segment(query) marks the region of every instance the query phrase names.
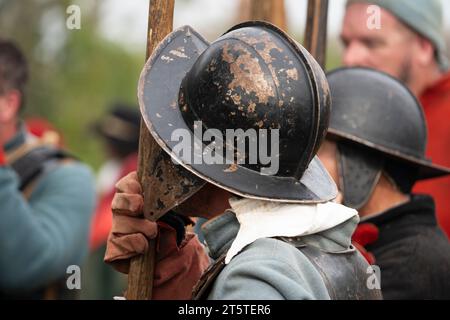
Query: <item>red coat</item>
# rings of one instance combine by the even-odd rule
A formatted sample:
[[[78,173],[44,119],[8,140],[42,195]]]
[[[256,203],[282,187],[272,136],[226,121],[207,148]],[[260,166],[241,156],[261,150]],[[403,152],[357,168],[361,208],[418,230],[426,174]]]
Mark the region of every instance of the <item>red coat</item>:
[[[429,129],[427,155],[434,163],[450,167],[450,73],[448,73],[437,83],[426,91],[420,99],[423,105]],[[438,219],[441,226],[450,238],[450,176],[442,178],[418,183],[413,192],[429,194],[433,196],[436,202]]]
[[[93,251],[106,243],[108,236],[112,226],[112,218],[111,203],[115,194],[115,187],[111,185],[111,190],[106,194],[99,199],[99,202],[91,224],[90,241],[90,249]],[[120,171],[119,179],[127,175],[131,172],[137,170],[137,164],[138,158],[137,154],[132,154],[125,159],[122,165],[121,172]]]

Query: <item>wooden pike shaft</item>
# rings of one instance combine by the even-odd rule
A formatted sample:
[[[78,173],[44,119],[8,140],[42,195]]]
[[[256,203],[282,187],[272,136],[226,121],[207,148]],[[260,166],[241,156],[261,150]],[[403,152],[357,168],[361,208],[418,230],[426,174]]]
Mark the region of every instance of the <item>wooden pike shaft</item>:
[[[153,276],[155,267],[156,241],[149,241],[149,247],[146,253],[131,260],[128,278],[128,286],[126,294],[127,300],[149,300],[152,298]],[[146,60],[150,57],[157,44],[163,40],[173,29],[174,0],[151,0],[149,7],[149,18],[147,38],[147,45]],[[148,181],[153,163],[156,161],[156,156],[160,153],[160,148],[149,132],[144,122],[145,121],[141,121],[139,148],[139,154],[138,175],[144,190],[148,188]],[[144,197],[144,211],[149,207],[155,207],[149,202],[147,197]]]
[[[326,57],[327,30],[328,7],[329,1],[327,0],[309,0],[308,3],[307,22],[305,36],[304,46],[315,58],[322,68],[325,69]]]
[[[274,24],[285,31],[287,27],[286,20],[286,16],[284,0],[241,0],[241,15],[240,20],[261,20],[269,22]]]

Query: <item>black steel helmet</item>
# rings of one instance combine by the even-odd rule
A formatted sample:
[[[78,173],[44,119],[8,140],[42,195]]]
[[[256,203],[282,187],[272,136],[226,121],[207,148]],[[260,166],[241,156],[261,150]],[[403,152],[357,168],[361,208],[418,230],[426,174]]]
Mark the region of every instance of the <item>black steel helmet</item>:
[[[248,22],[236,26],[210,44],[189,26],[182,27],[169,35],[157,48],[147,63],[141,76],[139,88],[139,98],[142,114],[151,133],[159,144],[177,163],[204,180],[243,197],[267,200],[298,203],[316,203],[329,201],[335,198],[337,193],[336,186],[318,159],[315,155],[326,133],[329,121],[330,99],[328,84],[324,73],[309,53],[278,28],[265,22]],[[180,152],[180,142],[189,141],[189,147]],[[202,157],[214,154],[214,161],[206,161]],[[271,163],[264,159],[263,154],[271,156]],[[273,170],[273,161],[279,165]]]
[[[413,181],[434,178],[446,175],[450,173],[449,169],[435,165],[425,157],[427,141],[427,129],[425,119],[421,105],[410,91],[399,81],[386,74],[366,68],[341,68],[328,74],[328,80],[332,96],[333,106],[328,136],[342,142],[337,144],[340,152],[340,170],[341,186],[344,196],[344,203],[348,206],[359,209],[368,201],[382,173],[393,161],[400,164],[394,171],[398,171],[407,168]]]
[[[103,139],[122,155],[125,156],[137,151],[139,146],[139,135],[141,116],[138,107],[117,102],[110,106],[110,108],[106,114],[92,125],[93,132]]]

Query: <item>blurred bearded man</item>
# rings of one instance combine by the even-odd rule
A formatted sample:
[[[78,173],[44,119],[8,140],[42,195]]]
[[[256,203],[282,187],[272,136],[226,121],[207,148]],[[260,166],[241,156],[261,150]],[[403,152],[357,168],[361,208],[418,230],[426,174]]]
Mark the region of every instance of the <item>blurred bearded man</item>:
[[[341,38],[345,48],[343,62],[347,66],[359,66],[373,68],[389,74],[403,81],[419,99],[424,107],[429,133],[429,141],[427,149],[427,157],[432,158],[434,162],[446,166],[450,166],[450,128],[446,120],[450,114],[450,76],[446,54],[446,48],[443,32],[443,10],[441,1],[437,0],[348,0],[342,29]],[[450,177],[430,181],[422,182],[417,185],[414,192],[429,194],[435,198],[439,222],[447,234],[450,235],[450,202],[448,198],[448,192],[450,188]]]

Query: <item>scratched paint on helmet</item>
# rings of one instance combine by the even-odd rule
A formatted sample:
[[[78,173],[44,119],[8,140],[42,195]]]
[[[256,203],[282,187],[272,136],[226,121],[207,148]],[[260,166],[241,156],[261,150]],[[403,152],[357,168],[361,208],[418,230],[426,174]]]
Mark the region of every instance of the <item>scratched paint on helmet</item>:
[[[255,93],[260,103],[268,103],[270,97],[274,97],[276,94],[272,85],[270,84],[263,71],[258,58],[253,55],[247,47],[240,43],[233,45],[228,43],[224,46],[222,58],[226,62],[230,64],[230,71],[234,78],[232,82],[227,87],[233,92],[237,92],[239,88],[243,89],[247,94]]]

